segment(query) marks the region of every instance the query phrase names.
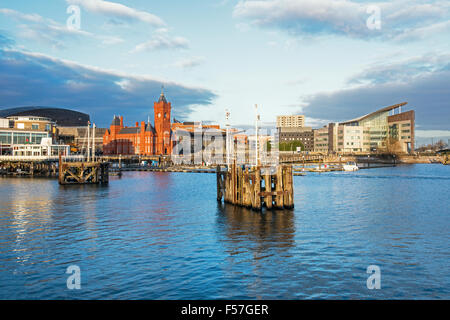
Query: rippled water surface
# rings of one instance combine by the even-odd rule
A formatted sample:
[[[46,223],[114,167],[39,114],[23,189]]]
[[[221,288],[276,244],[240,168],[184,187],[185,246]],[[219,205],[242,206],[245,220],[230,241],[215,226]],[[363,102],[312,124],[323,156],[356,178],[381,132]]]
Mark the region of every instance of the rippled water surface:
[[[338,172],[295,177],[295,210],[258,213],[217,203],[215,174],[128,172],[122,178],[112,177],[109,186],[59,186],[56,180],[16,178],[0,178],[0,299],[231,299],[376,298],[450,298],[450,218],[450,167],[439,165],[412,165],[393,168],[363,170],[353,173]],[[374,264],[381,268],[381,290],[368,290],[366,286],[366,267]],[[67,290],[67,266],[74,264],[81,268],[81,290]]]

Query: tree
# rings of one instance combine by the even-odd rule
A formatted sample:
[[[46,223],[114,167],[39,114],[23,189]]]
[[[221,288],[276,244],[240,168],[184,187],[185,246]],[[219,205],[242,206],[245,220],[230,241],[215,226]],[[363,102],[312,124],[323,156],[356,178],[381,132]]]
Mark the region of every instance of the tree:
[[[394,154],[396,153],[400,153],[402,152],[402,148],[401,144],[399,140],[392,137],[387,137],[385,141],[386,149],[387,152],[390,153]]]
[[[279,145],[279,150],[282,151],[296,151],[298,146],[299,147],[300,147],[303,152],[305,150],[304,146],[302,142],[298,140],[292,140],[294,141],[285,142],[281,142]]]
[[[269,139],[266,143],[266,150],[267,152],[271,152],[271,143]]]

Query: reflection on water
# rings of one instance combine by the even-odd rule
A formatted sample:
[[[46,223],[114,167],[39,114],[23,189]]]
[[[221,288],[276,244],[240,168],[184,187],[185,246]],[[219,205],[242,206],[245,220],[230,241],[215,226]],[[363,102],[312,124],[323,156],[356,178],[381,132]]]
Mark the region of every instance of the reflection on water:
[[[270,249],[275,248],[283,249],[287,250],[294,245],[294,235],[295,231],[293,219],[294,215],[292,210],[286,210],[268,211],[264,214],[245,208],[238,207],[233,205],[220,203],[218,206],[218,219],[217,223],[229,239],[230,247],[230,254],[239,249],[239,244],[246,240],[256,244],[254,253],[256,260],[265,255]]]
[[[171,299],[266,298],[270,299],[327,298],[450,298],[449,249],[449,167],[433,165],[415,165],[341,173],[309,174],[303,177],[295,177],[295,210],[255,212],[216,201],[215,174],[127,172],[121,177],[111,177],[109,186],[59,186],[56,180],[33,178],[28,179],[0,178],[0,298],[64,299],[68,298],[137,299]],[[80,265],[82,275],[82,291],[71,291],[66,288],[66,267],[72,264]],[[382,273],[382,290],[366,289],[366,267],[371,264],[379,265]]]

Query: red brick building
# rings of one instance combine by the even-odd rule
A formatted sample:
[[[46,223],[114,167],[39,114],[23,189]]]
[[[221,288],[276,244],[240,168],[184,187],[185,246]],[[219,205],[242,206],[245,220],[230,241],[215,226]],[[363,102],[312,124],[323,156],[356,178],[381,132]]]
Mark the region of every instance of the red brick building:
[[[171,154],[172,150],[171,131],[171,124],[170,120],[171,112],[171,103],[166,100],[163,91],[158,101],[154,103],[154,127],[149,123],[141,122],[140,125],[137,121],[135,127],[125,127],[123,123],[123,117],[114,117],[109,129],[105,133],[103,137],[103,152],[105,155],[126,154],[151,155],[166,155]]]

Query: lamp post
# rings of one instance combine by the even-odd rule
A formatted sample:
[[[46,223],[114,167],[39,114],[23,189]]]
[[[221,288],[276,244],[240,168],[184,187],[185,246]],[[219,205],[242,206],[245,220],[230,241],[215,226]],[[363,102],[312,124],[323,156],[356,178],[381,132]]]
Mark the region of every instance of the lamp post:
[[[88,121],[87,134],[87,161],[90,162],[90,121]]]
[[[226,147],[226,159],[227,167],[230,167],[230,153],[231,149],[230,136],[230,126],[229,121],[230,113],[228,109],[226,109]]]
[[[96,150],[95,143],[95,130],[96,126],[94,122],[93,126],[93,130],[92,145],[92,157],[94,162],[95,160],[95,155],[96,157],[95,150]]]

